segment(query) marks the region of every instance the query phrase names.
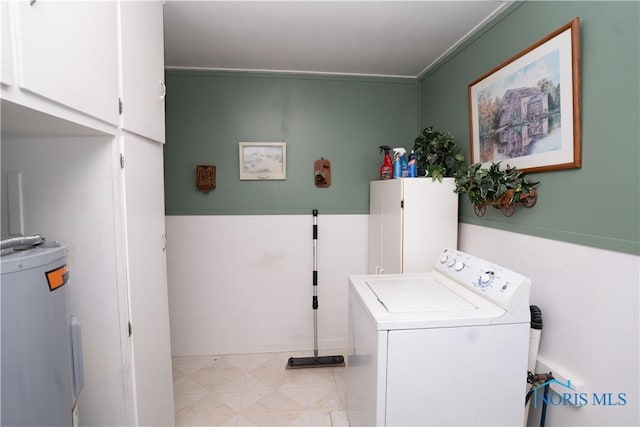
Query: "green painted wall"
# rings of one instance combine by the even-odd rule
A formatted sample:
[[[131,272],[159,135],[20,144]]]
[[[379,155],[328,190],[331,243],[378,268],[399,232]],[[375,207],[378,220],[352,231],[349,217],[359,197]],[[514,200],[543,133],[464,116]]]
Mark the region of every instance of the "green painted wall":
[[[463,222],[636,254],[640,253],[640,105],[640,2],[632,2],[547,2],[529,1],[511,9],[507,15],[460,49],[421,81],[421,127],[428,125],[451,132],[469,155],[469,135],[467,85],[486,72],[518,53],[577,16],[581,18],[582,92],[583,168],[577,169],[531,174],[530,178],[540,182],[538,203],[531,209],[519,208],[513,217],[507,219],[498,211],[491,208],[483,218],[475,217],[470,202],[462,200],[460,216]]]
[[[308,214],[316,207],[321,214],[368,213],[368,182],[377,178],[382,157],[378,152],[378,145],[411,146],[418,130],[419,82],[415,80],[234,73],[167,70],[165,170],[166,209],[167,215],[252,214]],[[240,181],[238,169],[238,142],[287,142],[287,181]],[[217,188],[206,194],[195,187],[195,168],[196,164],[214,164],[217,169]],[[332,161],[332,186],[321,190],[314,186],[313,162],[322,157]]]
[[[306,214],[315,207],[322,213],[368,213],[368,181],[376,179],[381,158],[376,147],[382,144],[410,148],[418,131],[429,124],[452,133],[469,155],[467,84],[577,16],[581,17],[583,168],[534,174],[530,178],[541,182],[539,202],[531,209],[520,208],[512,218],[506,218],[496,210],[488,210],[484,218],[476,217],[469,202],[461,201],[460,221],[474,224],[636,254],[640,253],[640,2],[563,2],[529,1],[513,5],[508,12],[462,46],[420,81],[407,80],[248,73],[203,72],[167,70],[166,77],[169,93],[167,97],[165,163],[166,214],[171,215],[248,214]],[[267,182],[239,181],[238,173],[238,145],[239,141],[287,141],[288,180]],[[217,188],[206,195],[195,187],[195,167],[198,163],[217,165]],[[320,190],[313,185],[313,161],[323,156],[333,162],[332,187]]]

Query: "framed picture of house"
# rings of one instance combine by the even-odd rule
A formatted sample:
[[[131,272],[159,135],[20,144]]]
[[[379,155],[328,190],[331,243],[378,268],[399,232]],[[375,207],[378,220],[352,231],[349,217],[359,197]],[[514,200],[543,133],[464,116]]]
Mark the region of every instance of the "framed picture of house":
[[[529,172],[536,172],[581,167],[581,120],[579,18],[575,19],[474,81],[468,85],[471,155],[471,163],[488,163],[497,162]]]
[[[240,180],[286,180],[286,142],[239,142],[239,166]]]

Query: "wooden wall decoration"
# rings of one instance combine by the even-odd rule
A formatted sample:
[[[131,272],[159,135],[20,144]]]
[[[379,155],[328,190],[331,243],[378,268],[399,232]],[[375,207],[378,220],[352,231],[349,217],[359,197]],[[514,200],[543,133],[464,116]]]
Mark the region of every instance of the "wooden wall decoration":
[[[196,165],[196,184],[203,192],[208,193],[211,189],[215,189],[216,185],[216,167],[213,165]]]
[[[315,161],[314,164],[314,180],[316,187],[323,188],[329,187],[331,184],[331,162],[326,159],[322,158]]]

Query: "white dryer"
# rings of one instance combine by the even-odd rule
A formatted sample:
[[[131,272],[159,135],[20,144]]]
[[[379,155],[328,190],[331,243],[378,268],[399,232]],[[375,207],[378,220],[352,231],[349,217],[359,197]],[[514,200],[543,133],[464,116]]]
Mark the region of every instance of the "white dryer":
[[[349,331],[347,412],[352,426],[513,426],[523,424],[530,326],[529,294],[530,280],[515,272],[457,250],[445,249],[430,273],[406,275],[366,275],[349,277]]]

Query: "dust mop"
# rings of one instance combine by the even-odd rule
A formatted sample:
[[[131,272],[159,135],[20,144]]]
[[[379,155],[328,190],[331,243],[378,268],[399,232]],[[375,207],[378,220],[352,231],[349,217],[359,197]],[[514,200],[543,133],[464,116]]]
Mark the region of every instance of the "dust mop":
[[[317,291],[318,283],[317,260],[317,235],[318,229],[317,220],[318,210],[314,209],[312,213],[313,215],[313,296],[312,305],[314,317],[314,357],[289,357],[287,364],[286,369],[306,368],[325,367],[336,367],[345,366],[343,355],[323,356],[318,356],[318,337],[317,318],[318,302]]]

